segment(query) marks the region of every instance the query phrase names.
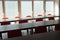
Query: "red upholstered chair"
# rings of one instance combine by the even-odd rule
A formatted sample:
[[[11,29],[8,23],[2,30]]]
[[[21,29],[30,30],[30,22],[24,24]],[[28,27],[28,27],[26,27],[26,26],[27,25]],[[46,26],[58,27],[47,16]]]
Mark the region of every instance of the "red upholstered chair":
[[[18,23],[26,23],[28,21],[26,20],[19,20]],[[14,17],[17,18],[21,18],[18,16]]]
[[[49,23],[54,23],[53,19],[54,20],[55,20],[54,17],[49,17],[48,20],[51,22]],[[51,20],[52,21],[50,21],[50,20]]]
[[[27,20],[20,20],[19,23],[27,23],[29,21]],[[29,15],[27,16],[25,17],[27,18],[31,18],[31,16]]]
[[[9,18],[3,18],[1,19],[5,21],[0,23],[2,24],[0,25],[9,25],[11,23],[5,20]]]
[[[27,23],[29,21],[27,20],[20,20],[19,23]],[[24,36],[23,32],[26,33],[27,31],[27,29],[23,29],[22,31],[21,29],[22,36]],[[31,16],[26,16],[29,17]]]
[[[1,25],[9,25],[11,23],[9,22],[1,22]]]
[[[10,30],[12,31],[8,31],[8,38],[16,37],[21,36],[21,30]]]
[[[27,29],[23,29],[23,30],[21,30],[21,35],[24,36],[23,32],[26,33],[27,32]],[[23,23],[27,23],[27,20],[21,20],[19,21],[19,25],[21,23],[23,24]],[[24,31],[22,32],[22,31]]]
[[[47,18],[49,19],[48,20],[52,23],[53,24],[48,26],[49,30],[48,28],[49,31],[54,31],[54,26],[56,25],[53,25],[54,21],[52,20],[55,20],[54,17],[52,17],[51,18],[52,14],[48,14],[47,16],[51,16]],[[52,21],[50,21],[50,20],[51,20]]]
[[[57,20],[57,24],[55,24],[55,30],[60,30],[60,20],[58,16],[58,20],[56,19]]]
[[[36,18],[36,22],[41,21],[43,21],[43,18]]]
[[[36,17],[36,21],[43,21],[43,18],[37,18]],[[38,17],[41,16],[42,16],[42,14],[38,14]]]
[[[40,33],[47,32],[46,27],[47,26],[39,26],[35,28],[35,33]],[[37,23],[39,21],[43,21],[43,18],[37,18],[36,21]],[[41,16],[43,15],[39,15],[37,16]]]
[[[27,20],[20,20],[19,23],[27,23]]]
[[[54,20],[54,17],[50,17],[47,19],[51,20]],[[52,16],[52,14],[48,14],[47,16]]]
[[[56,24],[55,26],[55,30],[60,30],[60,24]]]
[[[35,28],[35,33],[42,33],[47,32],[46,27],[47,26],[39,26]]]
[[[49,17],[48,19],[50,20],[54,20],[54,17]]]

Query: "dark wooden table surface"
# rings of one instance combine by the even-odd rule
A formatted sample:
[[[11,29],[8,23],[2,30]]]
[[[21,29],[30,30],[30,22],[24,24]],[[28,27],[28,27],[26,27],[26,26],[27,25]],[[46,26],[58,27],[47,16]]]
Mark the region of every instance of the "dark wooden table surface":
[[[4,40],[60,40],[60,30],[58,31],[52,32],[42,33],[30,35],[27,36],[17,37],[6,39]]]

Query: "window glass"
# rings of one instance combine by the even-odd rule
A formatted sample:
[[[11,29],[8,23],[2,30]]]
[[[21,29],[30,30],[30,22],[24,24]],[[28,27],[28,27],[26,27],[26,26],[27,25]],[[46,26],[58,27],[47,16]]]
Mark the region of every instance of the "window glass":
[[[22,18],[27,18],[25,17],[31,16],[32,18],[32,1],[23,1],[21,0],[21,10]]]
[[[5,6],[6,14],[9,19],[11,19],[16,18],[14,17],[18,15],[18,2],[16,0],[14,1],[10,0],[12,1],[8,0],[10,1],[5,0]]]
[[[2,5],[2,0],[0,2],[0,18],[4,17],[3,16]]]
[[[59,0],[55,0],[55,16],[59,16]]]
[[[39,1],[41,0],[36,1],[38,0],[35,0],[34,3],[34,17],[43,17],[44,15],[43,3],[43,0]]]
[[[46,17],[49,17],[54,16],[54,2],[52,1],[46,1]]]

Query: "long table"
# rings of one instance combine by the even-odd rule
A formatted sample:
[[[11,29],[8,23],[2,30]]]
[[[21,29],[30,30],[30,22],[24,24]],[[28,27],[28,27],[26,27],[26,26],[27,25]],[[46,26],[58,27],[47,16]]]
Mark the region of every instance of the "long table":
[[[49,21],[45,21],[35,22],[27,23],[17,24],[5,25],[0,26],[0,32],[12,30],[21,29],[30,28],[39,26],[50,25],[59,24],[59,21],[57,20],[53,20]],[[53,22],[52,23],[52,21],[53,21]]]
[[[60,30],[58,31],[52,32],[42,33],[31,35],[19,37],[17,37],[6,39],[4,40],[60,40]]]
[[[20,28],[20,30],[24,29],[35,28],[39,26],[51,25],[58,24],[59,24],[59,20],[52,20],[50,21],[46,21],[34,22],[28,23],[16,24],[8,25],[4,25],[0,26],[0,30],[1,34],[12,30],[19,30]],[[52,21],[53,21],[53,22],[52,23]],[[2,37],[2,36],[1,35],[1,37]]]

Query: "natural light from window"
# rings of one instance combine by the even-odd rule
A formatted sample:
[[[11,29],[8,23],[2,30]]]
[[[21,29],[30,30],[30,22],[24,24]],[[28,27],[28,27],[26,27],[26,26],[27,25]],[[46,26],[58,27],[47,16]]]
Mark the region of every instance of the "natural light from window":
[[[5,1],[5,3],[6,15],[9,19],[14,19],[16,15],[17,17],[18,14],[18,2],[16,1]]]

